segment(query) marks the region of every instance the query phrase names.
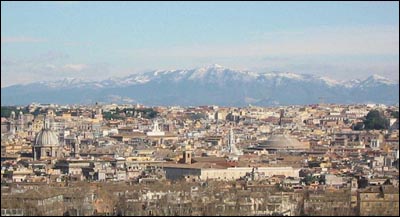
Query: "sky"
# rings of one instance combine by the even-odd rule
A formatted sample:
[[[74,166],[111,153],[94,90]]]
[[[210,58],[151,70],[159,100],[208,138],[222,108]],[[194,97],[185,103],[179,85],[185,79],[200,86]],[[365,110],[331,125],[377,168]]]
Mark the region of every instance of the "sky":
[[[233,69],[248,70],[259,72],[276,71],[312,74],[324,76],[337,80],[364,79],[370,75],[377,74],[392,79],[399,80],[399,2],[393,2],[78,2],[61,1],[57,2],[13,2],[1,1],[1,87],[18,84],[49,80],[56,80],[68,77],[95,80],[125,76],[130,74],[160,69],[185,69],[217,64]]]

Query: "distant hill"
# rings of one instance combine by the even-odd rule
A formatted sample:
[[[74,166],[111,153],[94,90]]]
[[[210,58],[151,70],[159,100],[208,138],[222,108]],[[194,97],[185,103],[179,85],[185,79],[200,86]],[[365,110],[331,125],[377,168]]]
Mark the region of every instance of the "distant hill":
[[[319,103],[323,98],[326,103],[370,103],[399,104],[399,81],[392,81],[378,75],[372,75],[364,80],[355,80],[340,82],[324,77],[306,74],[299,74],[288,72],[258,73],[249,71],[234,70],[217,65],[185,70],[159,70],[100,81],[88,81],[71,78],[57,81],[41,82],[6,87],[1,89],[1,105],[22,105],[34,102],[45,103],[70,104],[90,104],[95,102],[136,103],[141,103],[147,105],[202,105],[211,104],[225,106],[244,106],[249,104],[262,106]]]

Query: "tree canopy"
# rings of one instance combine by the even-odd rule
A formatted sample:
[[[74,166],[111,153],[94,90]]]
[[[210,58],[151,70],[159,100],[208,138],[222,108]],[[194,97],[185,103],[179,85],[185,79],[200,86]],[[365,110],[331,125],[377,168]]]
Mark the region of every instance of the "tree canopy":
[[[14,111],[17,116],[19,113],[19,111],[21,111],[25,114],[30,112],[28,111],[27,107],[22,108],[18,108],[15,106],[1,106],[1,117],[6,117],[6,118],[10,117],[12,111]]]
[[[384,117],[378,110],[371,110],[367,115],[365,120],[364,121],[365,129],[370,130],[377,130],[388,129],[389,125],[389,120]]]
[[[395,118],[399,118],[399,111],[392,111],[391,113],[391,117]]]

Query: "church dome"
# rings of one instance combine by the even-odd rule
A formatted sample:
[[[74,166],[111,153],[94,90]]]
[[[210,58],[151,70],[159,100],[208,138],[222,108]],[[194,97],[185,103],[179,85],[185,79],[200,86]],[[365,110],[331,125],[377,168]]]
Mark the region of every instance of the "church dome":
[[[49,129],[42,129],[37,135],[35,139],[35,146],[58,146],[59,144],[58,138],[57,134]]]
[[[306,149],[310,148],[307,145],[300,142],[296,139],[284,134],[278,134],[274,135],[271,135],[268,139],[268,140],[263,143],[259,144],[258,148],[266,149],[266,150],[270,149],[281,150],[286,149],[290,150],[297,149]]]
[[[58,137],[56,133],[50,129],[50,122],[46,117],[44,120],[44,127],[37,135],[35,139],[35,143],[34,145],[38,147],[45,146],[58,146],[59,144],[59,142]]]

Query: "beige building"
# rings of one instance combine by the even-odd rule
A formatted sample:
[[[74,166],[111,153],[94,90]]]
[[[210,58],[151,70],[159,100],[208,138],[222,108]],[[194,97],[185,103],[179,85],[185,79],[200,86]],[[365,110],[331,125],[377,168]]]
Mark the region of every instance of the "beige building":
[[[364,216],[368,215],[387,216],[399,216],[399,189],[393,186],[389,185],[383,185],[381,186],[371,186],[365,189],[358,192],[358,201],[359,215]]]
[[[34,119],[32,123],[32,131],[35,132],[40,132],[38,131],[42,130],[44,123],[43,124],[43,120],[42,118],[38,118],[38,117]]]
[[[235,167],[233,168],[219,169],[215,169],[209,168],[201,169],[200,179],[203,180],[211,179],[224,180],[236,180],[246,175],[246,173],[250,173],[253,171],[253,167]],[[283,175],[287,177],[298,177],[299,175],[299,170],[301,169],[295,169],[291,167],[260,167],[256,169],[259,171],[257,172],[266,175],[267,176],[279,175]]]
[[[203,163],[181,164],[173,164],[169,163],[162,166],[166,172],[166,178],[174,180],[184,178],[189,176],[198,178],[202,180],[214,179],[215,180],[236,180],[244,176],[248,173],[255,171],[268,177],[275,175],[283,175],[287,177],[299,177],[299,173],[300,169],[291,167],[260,167],[256,168],[250,167],[229,167],[220,165],[213,163]]]

